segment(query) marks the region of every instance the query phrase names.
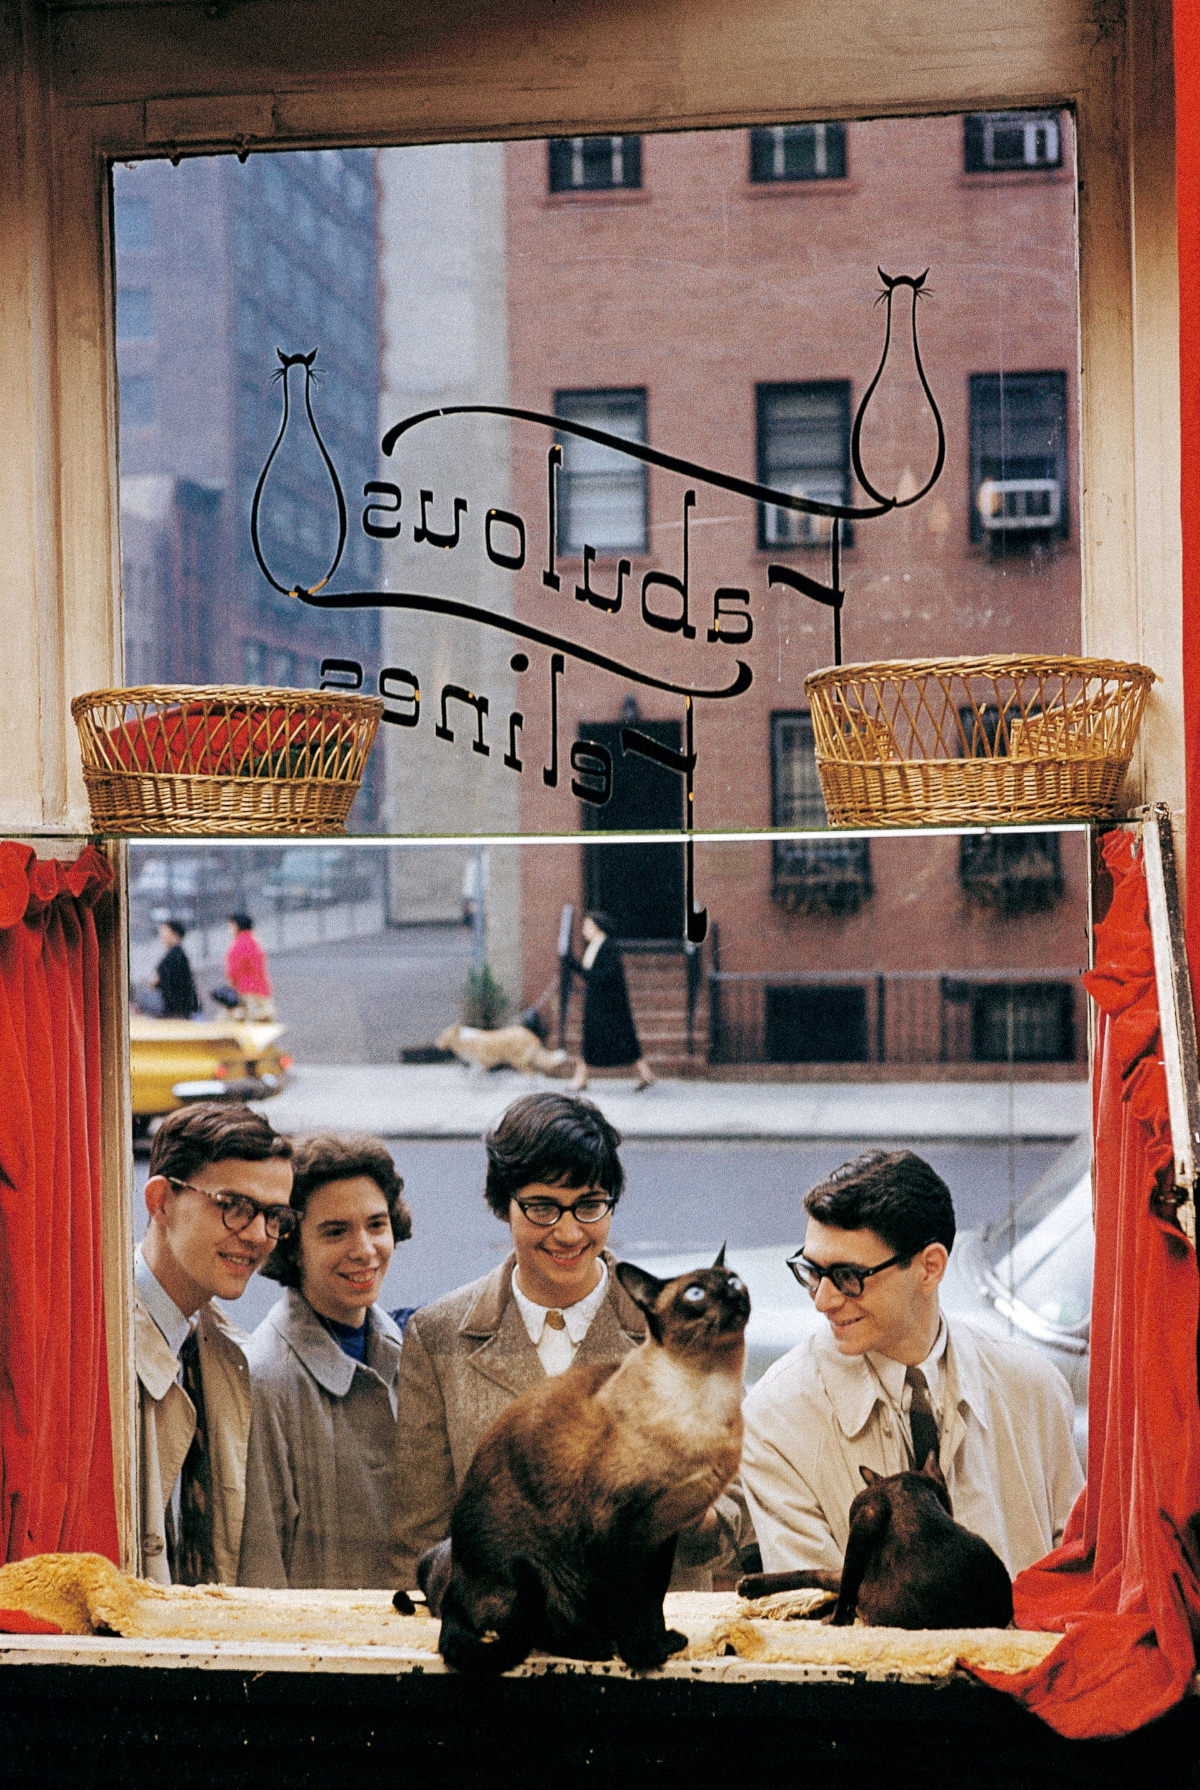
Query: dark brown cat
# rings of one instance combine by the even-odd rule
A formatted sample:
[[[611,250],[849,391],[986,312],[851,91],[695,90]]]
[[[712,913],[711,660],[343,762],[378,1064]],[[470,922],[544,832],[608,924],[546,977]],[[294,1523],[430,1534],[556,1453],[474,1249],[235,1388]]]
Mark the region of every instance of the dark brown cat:
[[[679,1532],[703,1518],[737,1471],[741,1450],[744,1332],[750,1307],[747,1288],[724,1264],[724,1248],[713,1266],[664,1282],[629,1263],[618,1263],[616,1275],[647,1316],[648,1339],[617,1366],[573,1367],[518,1398],[484,1436],[455,1503],[449,1539],[422,1559],[418,1575],[432,1610],[441,1617],[440,1651],[449,1664],[463,1671],[503,1671],[517,1664],[535,1647],[579,1658],[604,1659],[616,1652],[631,1668],[654,1669],[686,1644],[686,1636],[665,1627],[663,1604]]]
[[[858,1468],[867,1488],[850,1505],[850,1529],[841,1576],[815,1570],[748,1575],[737,1582],[740,1594],[750,1597],[788,1590],[819,1588],[839,1593],[831,1624],[848,1626],[859,1614],[868,1625],[913,1628],[1007,1627],[1013,1618],[1012,1585],[1002,1561],[983,1539],[954,1522],[948,1490],[936,1457],[931,1452],[922,1471],[883,1477],[864,1465]]]

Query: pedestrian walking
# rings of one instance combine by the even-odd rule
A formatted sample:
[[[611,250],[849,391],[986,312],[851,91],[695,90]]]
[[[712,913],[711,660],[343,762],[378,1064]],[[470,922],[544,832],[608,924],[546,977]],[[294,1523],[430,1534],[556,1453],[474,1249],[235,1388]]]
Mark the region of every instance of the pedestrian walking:
[[[576,1092],[586,1088],[592,1069],[633,1065],[640,1090],[650,1086],[656,1079],[644,1058],[634,1022],[620,949],[610,936],[611,924],[606,914],[595,909],[586,913],[581,929],[586,946],[581,960],[569,955],[570,966],[584,981],[581,1057],[569,1086]]]
[[[165,952],[156,967],[147,998],[143,1002],[144,1010],[160,1017],[190,1019],[199,1012],[201,1005],[189,959],[183,948],[186,926],[180,919],[171,919],[160,923],[157,934]]]
[[[225,969],[227,980],[248,1020],[273,1020],[277,1015],[264,951],[253,931],[254,921],[247,912],[235,912],[228,916],[231,938],[225,959]]]

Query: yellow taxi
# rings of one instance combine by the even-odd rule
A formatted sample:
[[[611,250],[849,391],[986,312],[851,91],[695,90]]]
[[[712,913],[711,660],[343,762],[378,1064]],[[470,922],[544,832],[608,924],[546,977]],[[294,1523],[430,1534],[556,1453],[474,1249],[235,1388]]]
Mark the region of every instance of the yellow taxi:
[[[132,1105],[135,1135],[146,1133],[152,1120],[189,1101],[200,1099],[261,1099],[278,1091],[286,1083],[292,1059],[279,1050],[279,1040],[286,1029],[281,1023],[224,1017],[198,1021],[158,1018],[135,1013],[130,1018]]]

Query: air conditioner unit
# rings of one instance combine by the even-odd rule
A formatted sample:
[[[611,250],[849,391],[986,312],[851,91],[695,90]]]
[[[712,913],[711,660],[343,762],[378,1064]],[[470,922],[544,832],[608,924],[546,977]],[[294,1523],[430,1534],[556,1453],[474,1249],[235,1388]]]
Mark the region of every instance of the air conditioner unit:
[[[999,170],[1058,166],[1061,156],[1060,130],[1057,115],[1000,114],[984,115],[982,130],[982,161],[986,168]]]
[[[1058,526],[1061,516],[1061,484],[1056,479],[1018,479],[1014,480],[984,480],[977,490],[977,510],[985,531],[1047,531]]]
[[[770,546],[802,545],[806,546],[827,545],[832,538],[833,518],[769,506],[766,511],[765,538]]]

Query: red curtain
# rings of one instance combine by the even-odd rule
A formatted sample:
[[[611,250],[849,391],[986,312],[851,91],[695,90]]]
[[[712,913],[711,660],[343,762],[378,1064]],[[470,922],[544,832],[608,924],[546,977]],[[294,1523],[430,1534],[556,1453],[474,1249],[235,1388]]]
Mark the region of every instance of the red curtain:
[[[1100,1011],[1093,1103],[1096,1248],[1089,1396],[1088,1482],[1073,1509],[1062,1547],[1018,1577],[1014,1589],[1017,1627],[1064,1631],[1064,1639],[1039,1666],[1017,1677],[982,1673],[988,1682],[1015,1695],[1060,1733],[1075,1738],[1123,1735],[1161,1714],[1186,1694],[1196,1667],[1195,1638],[1200,1632],[1200,1533],[1192,1526],[1200,1507],[1200,1408],[1197,1401],[1197,1325],[1200,1291],[1196,1254],[1168,1220],[1155,1216],[1152,1203],[1175,1183],[1165,1078],[1159,1055],[1158,1011],[1144,869],[1128,833],[1113,833],[1103,840],[1103,855],[1116,885],[1111,909],[1097,931],[1096,967],[1084,980]]]
[[[1187,828],[1186,843],[1188,951],[1199,1005],[1200,993],[1195,980],[1200,971],[1200,9],[1195,0],[1175,0],[1174,23],[1177,224],[1179,275],[1181,426],[1181,505],[1183,568],[1182,648]]]
[[[27,847],[6,841],[0,844],[0,1563],[47,1551],[93,1550],[118,1558],[100,1239],[100,1058],[98,953],[94,906],[112,884],[110,867],[91,846],[73,865],[40,859]]]

